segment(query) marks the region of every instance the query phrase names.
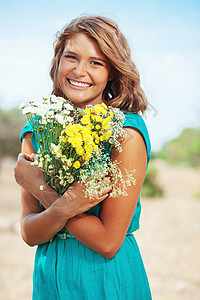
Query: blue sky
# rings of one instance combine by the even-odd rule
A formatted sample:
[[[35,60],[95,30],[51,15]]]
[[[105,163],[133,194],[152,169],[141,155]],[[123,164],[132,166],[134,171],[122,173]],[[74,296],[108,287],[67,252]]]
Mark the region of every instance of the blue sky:
[[[37,101],[42,97],[48,95],[51,91],[52,84],[48,74],[50,63],[53,53],[53,42],[57,31],[62,29],[64,25],[72,19],[82,14],[102,14],[115,20],[118,24],[130,43],[133,58],[140,72],[142,84],[150,103],[151,110],[146,113],[144,118],[149,130],[153,150],[158,150],[166,141],[177,136],[183,128],[200,126],[200,91],[199,87],[200,69],[200,1],[174,1],[145,1],[125,0],[120,2],[111,0],[107,1],[103,0],[98,2],[90,1],[39,0],[31,1],[20,0],[16,1],[0,0],[0,49],[1,53],[0,60],[0,107],[6,109],[17,106],[21,103],[31,98]]]

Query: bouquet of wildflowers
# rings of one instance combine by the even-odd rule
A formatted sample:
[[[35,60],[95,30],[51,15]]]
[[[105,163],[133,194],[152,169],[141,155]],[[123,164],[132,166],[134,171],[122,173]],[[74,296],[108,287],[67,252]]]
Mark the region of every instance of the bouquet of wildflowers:
[[[119,142],[119,138],[123,138],[126,132],[123,130],[124,114],[117,108],[109,107],[104,104],[90,105],[83,109],[74,106],[72,102],[61,97],[57,97],[52,95],[47,98],[43,98],[43,103],[36,103],[33,101],[29,101],[29,106],[21,105],[22,111],[27,117],[32,127],[39,146],[38,159],[34,162],[44,173],[46,182],[61,195],[65,192],[70,185],[75,181],[81,181],[87,185],[86,195],[91,197],[96,193],[102,173],[110,176],[112,188],[111,196],[116,197],[120,195],[126,195],[126,189],[131,183],[135,185],[135,180],[133,176],[133,171],[126,171],[126,177],[122,176],[121,171],[117,162],[111,160],[110,155],[112,147],[116,147],[120,151],[122,150]],[[41,190],[46,186],[40,186]]]

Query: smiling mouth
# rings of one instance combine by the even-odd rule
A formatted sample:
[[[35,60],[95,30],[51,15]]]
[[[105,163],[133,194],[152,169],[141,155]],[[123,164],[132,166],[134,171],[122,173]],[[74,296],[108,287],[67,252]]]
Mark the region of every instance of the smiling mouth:
[[[88,88],[89,87],[93,85],[91,84],[85,83],[72,80],[68,79],[67,80],[72,86],[84,88]]]

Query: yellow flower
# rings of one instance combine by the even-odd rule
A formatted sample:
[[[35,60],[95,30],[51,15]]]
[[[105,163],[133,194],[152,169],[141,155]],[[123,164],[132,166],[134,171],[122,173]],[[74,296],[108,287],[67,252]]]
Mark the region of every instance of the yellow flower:
[[[71,137],[74,136],[74,133],[72,129],[73,125],[69,125],[66,127],[66,131],[65,131],[67,135]]]
[[[106,140],[110,138],[112,134],[112,131],[111,130],[107,131],[104,135]]]
[[[81,123],[84,124],[88,124],[90,121],[90,117],[86,115],[84,115],[82,119],[81,117]]]
[[[99,134],[102,135],[104,133],[104,129],[102,128],[100,132],[99,130]]]
[[[108,108],[106,104],[104,103],[102,103],[102,107],[106,109]]]
[[[86,108],[84,111],[84,112],[86,115],[90,115],[91,113],[90,109]]]
[[[91,154],[89,153],[85,153],[82,157],[85,161],[90,159],[91,158]]]
[[[94,143],[93,149],[96,151],[98,151],[98,145],[95,145]]]
[[[101,127],[98,123],[95,127],[98,131]]]
[[[83,140],[82,135],[79,131],[74,137],[77,139]]]
[[[95,140],[95,143],[98,144],[99,144],[99,138],[98,136]]]
[[[73,137],[69,137],[68,141],[72,144],[72,146],[76,144],[76,139]]]
[[[102,136],[104,135],[100,136],[100,141],[104,141],[104,136]]]
[[[83,141],[82,136],[82,134],[81,133],[77,133],[74,137],[76,139],[76,143],[77,147],[80,147],[81,146]]]
[[[103,120],[101,116],[97,115],[95,117],[96,122],[102,122],[102,120]]]
[[[95,113],[98,114],[99,114],[101,110],[99,106],[98,108],[97,104],[94,109]]]
[[[91,131],[90,128],[86,127],[83,127],[83,128],[81,132],[84,138],[86,136],[91,135]]]
[[[98,133],[95,131],[92,132],[92,137],[94,138],[98,137]]]
[[[91,130],[92,128],[93,130],[93,124],[92,123],[88,123],[86,127],[87,128]]]
[[[69,141],[72,145],[74,148],[79,147],[81,146],[83,142],[82,137],[83,136],[79,133],[77,133],[74,137],[70,137],[69,140]]]
[[[72,166],[72,162],[70,161],[68,161],[67,165],[70,166]]]
[[[77,140],[77,144],[76,142],[77,147],[80,147],[82,145],[82,141],[81,140]]]
[[[76,162],[72,165],[77,169],[80,168],[80,162],[79,161],[74,161]]]
[[[101,104],[97,104],[96,103],[95,108],[100,108],[101,110],[102,105]]]
[[[93,139],[91,135],[86,135],[88,136],[84,136],[84,138],[85,142],[89,144],[92,143]]]
[[[65,131],[67,135],[71,137],[75,135],[74,134],[78,133],[82,128],[82,125],[78,124],[72,124],[74,125],[69,125],[67,126]]]
[[[101,113],[104,115],[106,115],[107,112],[105,108],[102,107],[101,109]]]
[[[77,155],[78,153],[81,157],[84,153],[84,148],[83,147],[80,147],[76,148]]]
[[[66,137],[62,136],[62,142],[66,143],[67,140]]]
[[[82,125],[80,124],[73,124],[72,127],[73,127],[73,131],[76,133],[80,131],[82,129]]]
[[[85,151],[86,152],[90,154],[92,153],[93,149],[93,148],[90,144],[86,144],[84,147]]]
[[[114,115],[112,111],[111,110],[109,114],[112,119]]]
[[[109,129],[110,127],[110,125],[107,118],[105,119],[104,119],[102,123],[102,127],[105,129]]]

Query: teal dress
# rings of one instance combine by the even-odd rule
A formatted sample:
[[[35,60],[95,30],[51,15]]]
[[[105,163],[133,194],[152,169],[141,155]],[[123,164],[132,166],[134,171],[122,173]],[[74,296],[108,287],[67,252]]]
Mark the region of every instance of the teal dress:
[[[59,234],[59,236],[54,237],[52,241],[38,246],[36,251],[33,278],[33,294],[32,299],[37,300],[66,300],[64,299],[74,300],[151,300],[151,295],[148,280],[138,246],[133,234],[139,227],[139,223],[141,208],[140,197],[139,197],[135,211],[122,246],[113,258],[107,259],[80,242],[65,230],[65,234]],[[143,136],[147,150],[147,169],[149,164],[151,149],[148,132],[145,124],[141,116],[135,113],[125,113],[124,127],[130,127],[135,128],[140,131]],[[101,204],[98,205],[89,210],[88,213],[100,217]],[[23,130],[20,138],[22,142],[25,132],[32,132],[31,124],[27,123]],[[32,138],[32,143],[36,153],[38,150],[38,145],[33,133]]]

